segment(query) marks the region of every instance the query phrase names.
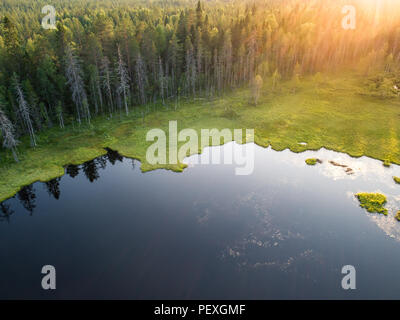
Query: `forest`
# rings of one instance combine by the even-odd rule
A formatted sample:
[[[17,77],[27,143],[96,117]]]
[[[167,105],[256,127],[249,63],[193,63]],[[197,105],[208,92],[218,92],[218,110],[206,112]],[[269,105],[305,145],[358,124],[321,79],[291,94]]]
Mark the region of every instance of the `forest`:
[[[343,17],[341,9],[347,2],[335,0],[302,0],[194,1],[88,0],[52,1],[57,13],[55,28],[47,30],[41,27],[42,13],[40,9],[48,3],[43,0],[3,0],[0,6],[0,121],[2,146],[18,161],[18,144],[21,137],[29,136],[31,147],[37,146],[37,132],[58,126],[62,131],[69,126],[90,125],[92,119],[100,115],[111,117],[127,115],[139,106],[153,103],[163,106],[198,97],[212,99],[230,92],[238,88],[252,86],[257,104],[258,89],[267,78],[273,89],[282,81],[293,79],[300,82],[305,76],[347,69],[356,70],[366,76],[368,93],[386,97],[398,96],[400,85],[400,12],[392,9],[390,0],[381,2],[379,10],[360,5],[357,12],[357,29],[344,31],[341,24]],[[350,1],[356,5],[364,0]]]

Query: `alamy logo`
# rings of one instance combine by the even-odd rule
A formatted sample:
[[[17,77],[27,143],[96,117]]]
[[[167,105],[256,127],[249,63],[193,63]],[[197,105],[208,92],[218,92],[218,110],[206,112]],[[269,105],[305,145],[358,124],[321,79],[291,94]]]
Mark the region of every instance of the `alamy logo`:
[[[342,274],[346,274],[343,278],[341,283],[342,287],[344,290],[353,289],[353,290],[356,289],[356,270],[354,266],[350,265],[344,265],[342,269]]]
[[[42,8],[42,14],[47,14],[45,15],[47,16],[43,17],[42,22],[41,24],[44,29],[56,29],[56,11],[54,7],[50,5],[47,5]]]
[[[48,289],[55,290],[56,288],[56,270],[54,266],[50,265],[46,265],[42,267],[41,273],[46,275],[42,278],[41,286],[42,285],[43,290],[50,290]]]
[[[342,8],[342,14],[346,14],[345,15],[342,20],[342,28],[346,30],[352,30],[356,29],[356,8],[353,6],[351,5],[347,5]]]
[[[155,142],[147,148],[146,159],[148,163],[154,165],[161,164],[161,165],[182,163],[185,157],[199,152],[199,138],[196,130],[187,128],[178,132],[177,125],[177,121],[169,121],[168,148],[167,147],[167,136],[164,130],[156,128],[149,131],[146,136],[146,141],[150,141]],[[234,164],[238,166],[235,170],[235,175],[250,175],[254,169],[254,129],[246,129],[245,142],[243,146],[243,153],[239,152],[235,152],[230,148],[225,148],[224,153],[223,160],[218,152],[213,154],[211,164]],[[201,129],[201,150],[210,145],[210,139],[213,145],[220,145],[223,138],[222,144],[235,140],[235,141],[243,142],[243,129],[234,129],[233,134],[231,129]],[[210,164],[210,159],[203,159],[200,164]],[[181,146],[178,148],[178,142],[186,142]]]

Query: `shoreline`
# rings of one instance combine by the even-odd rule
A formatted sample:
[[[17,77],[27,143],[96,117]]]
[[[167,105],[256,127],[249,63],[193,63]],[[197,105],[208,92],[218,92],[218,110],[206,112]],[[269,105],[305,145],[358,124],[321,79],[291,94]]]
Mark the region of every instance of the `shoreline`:
[[[0,150],[0,202],[12,197],[23,187],[38,181],[45,182],[63,175],[65,166],[72,164],[78,165],[104,155],[107,147],[116,151],[122,156],[139,160],[143,172],[159,169],[164,169],[180,172],[186,167],[182,164],[152,166],[145,162],[146,151],[151,142],[146,142],[146,131],[157,127],[167,132],[169,121],[176,120],[179,128],[192,128],[198,132],[202,129],[235,129],[239,128],[255,130],[254,144],[264,148],[269,147],[276,151],[290,150],[295,153],[325,149],[346,154],[354,158],[367,157],[384,162],[400,165],[400,99],[379,100],[358,93],[362,84],[356,75],[338,76],[326,76],[316,92],[313,77],[304,79],[295,94],[291,93],[294,85],[292,81],[282,82],[279,92],[271,91],[268,82],[263,89],[263,93],[258,106],[249,105],[250,89],[243,88],[212,100],[205,99],[201,101],[190,99],[182,100],[177,109],[173,107],[174,101],[166,106],[153,104],[132,108],[128,116],[115,114],[112,119],[100,115],[94,118],[91,125],[84,124],[79,127],[68,125],[64,130],[54,127],[38,133],[38,147],[30,148],[28,137],[22,137],[22,142],[19,148],[20,162],[14,163],[10,153]],[[234,111],[235,117],[227,117],[227,110]],[[203,152],[199,146],[198,154]],[[184,143],[178,143],[178,148]]]

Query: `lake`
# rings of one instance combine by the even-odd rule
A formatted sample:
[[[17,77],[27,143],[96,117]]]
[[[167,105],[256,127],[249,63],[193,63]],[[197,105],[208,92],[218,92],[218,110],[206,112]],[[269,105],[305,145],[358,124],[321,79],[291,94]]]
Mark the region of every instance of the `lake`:
[[[392,176],[400,176],[400,166],[383,167],[382,162],[365,157],[357,158],[323,149],[296,154],[287,150],[280,152],[256,146],[254,174],[246,176],[235,176],[235,165],[210,165],[194,164],[199,157],[207,157],[216,150],[231,147],[237,152],[241,152],[242,145],[231,143],[224,146],[207,148],[202,155],[191,156],[184,161],[189,165],[182,174],[160,169],[142,174],[139,162],[125,158],[114,152],[79,166],[68,166],[63,177],[47,183],[39,182],[24,188],[15,197],[2,202],[0,209],[0,298],[71,299],[309,299],[400,299],[400,223],[393,217],[400,208],[400,186],[394,183]],[[389,216],[368,213],[362,209],[354,195],[358,192],[381,192],[387,196]],[[45,291],[41,287],[43,265],[54,265],[57,276],[57,289]],[[342,268],[352,264],[356,270],[356,290],[342,290]],[[307,166],[304,160],[315,156],[324,162],[315,166]],[[348,174],[343,167],[331,165],[330,160],[351,167],[353,174]]]

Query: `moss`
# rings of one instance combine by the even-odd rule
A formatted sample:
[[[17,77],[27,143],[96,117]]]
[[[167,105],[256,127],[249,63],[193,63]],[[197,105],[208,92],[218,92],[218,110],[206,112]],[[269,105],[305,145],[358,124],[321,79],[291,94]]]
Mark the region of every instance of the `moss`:
[[[310,158],[305,160],[306,164],[312,166],[318,164],[316,163],[321,163],[323,162],[319,159],[315,158]]]
[[[400,177],[398,177],[394,176],[393,179],[395,182],[395,183],[400,184]]]
[[[387,201],[385,195],[377,193],[357,193],[356,196],[358,198],[361,207],[366,209],[368,212],[373,213],[378,213],[386,215],[388,214],[388,210],[384,207]]]
[[[307,165],[316,165],[317,163],[317,159],[315,158],[308,158],[310,159],[306,159],[305,161]]]
[[[383,161],[383,166],[388,167],[392,166],[391,165],[391,162],[390,161],[386,159],[386,160]]]
[[[395,218],[396,220],[400,221],[400,210],[396,213]]]

